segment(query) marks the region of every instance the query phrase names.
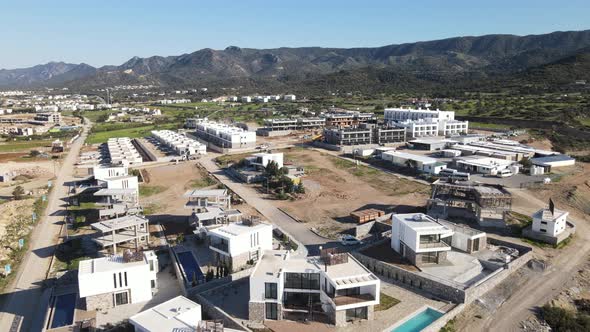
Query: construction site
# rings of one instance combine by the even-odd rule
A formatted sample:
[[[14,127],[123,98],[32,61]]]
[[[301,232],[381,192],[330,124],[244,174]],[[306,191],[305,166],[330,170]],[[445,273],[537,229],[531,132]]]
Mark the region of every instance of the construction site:
[[[512,195],[500,185],[483,184],[470,181],[466,181],[454,179],[440,179],[431,184],[432,194],[427,204],[427,210],[429,215],[443,218],[457,218],[473,220],[481,226],[488,227],[505,227],[505,214],[511,210],[512,204]]]

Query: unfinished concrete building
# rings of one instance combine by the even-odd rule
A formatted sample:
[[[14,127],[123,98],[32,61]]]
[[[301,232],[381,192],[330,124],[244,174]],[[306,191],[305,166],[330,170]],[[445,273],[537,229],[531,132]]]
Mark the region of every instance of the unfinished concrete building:
[[[452,179],[440,179],[432,184],[432,194],[427,206],[429,215],[442,218],[467,218],[476,221],[479,225],[487,227],[505,227],[505,213],[511,210],[512,198],[511,194],[499,185],[492,185]]]
[[[149,243],[149,222],[145,217],[139,216],[125,216],[91,224],[92,228],[98,231],[98,235],[92,239],[103,248],[110,248],[112,254],[116,254],[118,245],[124,243],[132,243],[135,249],[139,248],[141,243],[145,243],[146,247]]]
[[[324,129],[323,133],[326,143],[337,145],[354,145],[371,144],[373,135],[372,129],[368,128],[349,127],[347,128],[328,128]]]

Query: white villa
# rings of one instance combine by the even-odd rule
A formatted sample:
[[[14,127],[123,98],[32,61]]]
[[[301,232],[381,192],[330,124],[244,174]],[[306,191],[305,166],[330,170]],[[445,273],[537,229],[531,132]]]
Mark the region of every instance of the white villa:
[[[229,224],[212,230],[208,232],[209,240],[209,247],[214,253],[214,261],[227,266],[233,271],[237,271],[242,267],[247,265],[248,261],[257,262],[265,250],[272,250],[272,225],[263,223],[254,223],[248,220],[241,221],[243,222]]]
[[[183,296],[178,296],[151,308],[129,317],[129,321],[134,327],[135,332],[169,332],[196,331],[202,321],[201,306],[194,302]]]
[[[104,310],[125,304],[146,302],[152,298],[152,291],[157,288],[156,274],[158,270],[158,259],[153,251],[132,253],[128,250],[125,254],[80,261],[78,272],[78,279],[79,297],[85,299],[86,310]]]
[[[256,266],[250,277],[249,319],[257,321],[270,320],[297,319],[303,312],[307,318],[315,312],[324,314],[337,326],[342,326],[348,323],[360,320],[373,319],[374,306],[380,303],[380,280],[353,257],[347,253],[339,253],[327,249],[321,251],[321,257],[290,257],[289,252],[280,250],[266,251]]]
[[[422,213],[412,213],[408,214],[396,214],[392,215],[392,224],[391,247],[399,254],[407,259],[413,264],[417,266],[428,264],[438,264],[446,260],[446,253],[451,250],[451,242],[454,231],[433,218]]]

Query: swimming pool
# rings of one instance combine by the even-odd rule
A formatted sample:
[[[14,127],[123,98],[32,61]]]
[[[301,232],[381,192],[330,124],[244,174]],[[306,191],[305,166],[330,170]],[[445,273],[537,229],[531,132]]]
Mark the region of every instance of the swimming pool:
[[[411,318],[392,330],[391,332],[418,332],[425,328],[444,314],[438,311],[431,308],[428,308],[416,314]]]
[[[194,279],[198,282],[204,281],[204,276],[193,254],[189,251],[177,253],[178,260],[182,267],[184,272],[184,277],[186,282],[191,283]]]
[[[50,326],[50,328],[56,328],[71,325],[73,324],[77,295],[76,293],[71,293],[57,296],[55,300],[53,310],[54,312]]]

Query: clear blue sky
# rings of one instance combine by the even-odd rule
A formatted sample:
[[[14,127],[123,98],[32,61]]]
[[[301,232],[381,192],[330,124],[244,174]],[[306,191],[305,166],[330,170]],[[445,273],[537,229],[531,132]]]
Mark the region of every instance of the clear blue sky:
[[[294,47],[304,46],[347,47],[377,46],[458,36],[500,33],[523,35],[557,31],[590,29],[590,0],[545,1],[505,0],[485,1],[404,1],[292,0],[288,1],[228,0],[188,1],[85,0],[69,1],[53,0],[33,1],[21,0],[0,4],[1,31],[0,36],[0,68],[19,68],[52,61],[83,62],[96,66],[122,63],[133,56],[174,55],[192,52],[202,48],[222,49],[230,45],[255,48]]]

